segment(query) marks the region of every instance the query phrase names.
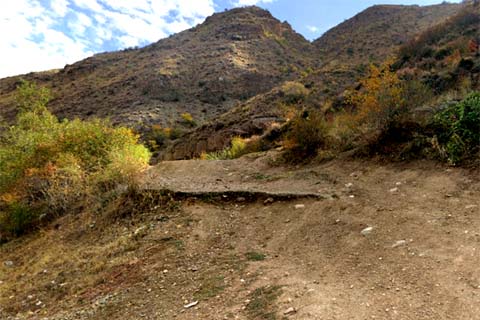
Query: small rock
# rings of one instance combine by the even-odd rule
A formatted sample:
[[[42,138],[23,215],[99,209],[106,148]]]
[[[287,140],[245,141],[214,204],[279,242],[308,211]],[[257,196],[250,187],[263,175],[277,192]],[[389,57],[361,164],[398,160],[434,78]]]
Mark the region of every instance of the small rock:
[[[352,177],[356,179],[359,177],[359,173],[355,172],[354,172],[350,174],[350,177]]]
[[[191,308],[195,306],[200,302],[198,301],[194,301],[185,305],[184,306],[185,309],[187,309]]]
[[[295,207],[295,209],[304,209],[305,207],[305,205],[303,204],[297,204],[293,207]]]
[[[373,231],[373,227],[368,227],[364,229],[361,232],[362,235],[365,236],[369,235]]]
[[[404,240],[398,240],[400,241],[396,241],[392,246],[392,248],[396,248],[399,247],[404,246],[408,243]]]
[[[6,267],[13,267],[14,264],[12,260],[11,262],[9,259],[9,261],[5,261],[4,264]]]
[[[355,196],[353,195],[349,195],[349,198],[355,198]]]
[[[237,200],[237,202],[242,202],[246,201],[246,198],[244,197],[238,197]]]
[[[396,187],[391,189],[390,188],[389,192],[394,193],[398,192],[399,189]]]
[[[348,183],[346,184],[345,185],[346,188],[351,188],[353,185],[353,183]]]
[[[269,204],[274,202],[274,199],[270,197],[268,198],[264,201],[264,204]]]
[[[469,205],[465,206],[465,209],[470,210],[468,209],[472,209],[478,207],[478,205]]]
[[[296,313],[297,312],[295,308],[293,307],[292,307],[288,308],[288,309],[284,311],[284,315],[291,315]]]
[[[135,238],[139,238],[143,237],[147,234],[147,230],[146,226],[142,226],[140,227],[135,230],[133,235]]]

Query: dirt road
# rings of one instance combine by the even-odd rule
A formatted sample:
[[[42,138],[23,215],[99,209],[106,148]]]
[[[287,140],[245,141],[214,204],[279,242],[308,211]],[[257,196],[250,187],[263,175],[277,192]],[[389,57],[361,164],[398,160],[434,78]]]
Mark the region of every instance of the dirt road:
[[[425,161],[406,164],[385,164],[363,161],[338,161],[298,168],[274,166],[275,158],[263,157],[230,161],[193,161],[164,163],[147,173],[144,187],[198,193],[215,191],[215,195],[207,199],[184,197],[168,210],[163,207],[109,224],[102,224],[96,215],[67,216],[42,232],[0,247],[0,318],[13,319],[352,319],[480,319],[480,185],[478,172],[448,167]],[[316,193],[322,197],[270,201],[269,193]],[[241,197],[244,190],[259,190],[255,199]],[[230,190],[226,199],[221,193]]]

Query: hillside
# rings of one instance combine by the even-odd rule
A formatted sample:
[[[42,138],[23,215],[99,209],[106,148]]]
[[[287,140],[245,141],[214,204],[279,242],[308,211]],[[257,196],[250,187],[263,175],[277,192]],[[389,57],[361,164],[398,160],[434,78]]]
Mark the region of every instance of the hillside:
[[[340,92],[335,83],[344,88],[356,81],[350,75],[350,70],[346,70],[346,74],[338,76],[341,67],[335,64],[340,60],[349,61],[350,65],[367,63],[373,52],[379,60],[392,52],[396,45],[456,12],[460,6],[447,4],[427,7],[407,6],[375,6],[342,23],[311,44],[293,30],[288,23],[281,23],[268,12],[257,7],[241,8],[215,14],[196,27],[172,36],[144,48],[99,54],[56,71],[28,74],[21,77],[51,88],[55,98],[48,106],[59,117],[110,117],[114,123],[132,124],[143,131],[153,125],[165,127],[181,126],[180,114],[189,112],[198,124],[206,123],[252,97],[269,91],[286,80],[294,79],[313,69],[318,76],[311,79],[323,91]],[[20,77],[0,79],[0,98],[1,114],[9,121],[15,114],[13,93]],[[346,53],[352,45],[354,54]]]
[[[395,66],[401,73],[408,77],[417,77],[430,86],[437,94],[454,89],[459,90],[463,87],[471,86],[474,90],[480,88],[480,56],[478,46],[480,35],[480,7],[467,6],[467,7],[441,24],[435,26],[418,35],[400,48]]]
[[[474,89],[480,88],[480,64],[479,55],[469,50],[468,45],[471,40],[480,37],[480,11],[472,6],[462,7],[455,5],[440,5],[428,7],[406,6],[385,6],[370,8],[356,17],[366,23],[367,19],[362,17],[378,18],[384,16],[378,14],[371,16],[371,11],[375,12],[387,8],[386,13],[392,12],[423,10],[430,12],[455,13],[447,18],[442,15],[438,24],[428,27],[427,23],[416,23],[423,31],[415,34],[401,46],[388,45],[382,49],[391,54],[393,66],[400,77],[404,79],[417,80],[424,84],[438,96],[457,90]],[[237,136],[249,137],[253,135],[261,135],[269,131],[273,126],[285,123],[285,110],[292,107],[286,101],[287,94],[283,84],[266,93],[261,94],[245,102],[211,122],[197,128],[171,144],[160,153],[160,159],[180,159],[198,157],[203,150],[208,152],[221,149],[228,145],[232,137]],[[366,75],[367,70],[365,57],[357,57],[361,60],[344,59],[340,65],[331,61],[297,78],[296,83],[305,87],[304,97],[294,103],[296,109],[308,108],[326,111],[342,107],[345,91],[359,87],[358,80]],[[356,37],[357,29],[352,29],[342,36]],[[325,34],[326,40],[339,30],[335,27],[332,34]],[[433,16],[440,17],[432,13],[428,15],[430,23],[433,23]],[[372,35],[368,32],[363,35]],[[373,19],[372,24],[377,23]],[[365,48],[371,48],[368,44]]]
[[[281,23],[266,11],[256,7],[248,7],[215,14],[200,25],[143,48],[99,54],[56,71],[24,75],[25,79],[35,81],[52,89],[55,98],[48,107],[60,117],[77,117],[85,118],[90,116],[109,117],[116,123],[147,126],[152,125],[173,126],[184,112],[191,113],[196,121],[200,123],[214,118],[230,109],[239,102],[269,90],[283,81],[298,76],[298,70],[303,70],[312,63],[312,45],[286,23]],[[15,112],[12,94],[20,77],[13,77],[0,80],[0,104],[3,114],[10,120]]]
[[[370,61],[381,61],[394,53],[396,48],[408,41],[412,37],[434,25],[439,23],[460,10],[461,5],[444,3],[439,5],[425,6],[381,5],[372,6],[328,31],[312,43],[318,50],[319,55],[324,62],[332,64],[332,69],[337,64],[346,64],[353,65],[364,64]]]

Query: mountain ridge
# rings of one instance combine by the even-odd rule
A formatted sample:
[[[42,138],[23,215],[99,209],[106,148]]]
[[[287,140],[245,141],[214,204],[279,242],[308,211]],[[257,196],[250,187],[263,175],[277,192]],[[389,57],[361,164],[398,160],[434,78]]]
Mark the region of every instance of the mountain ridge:
[[[136,127],[137,131],[150,134],[153,126],[169,129],[175,128],[186,133],[165,155],[166,159],[197,156],[202,151],[217,150],[228,144],[232,134],[250,131],[259,133],[272,124],[272,119],[281,119],[283,83],[294,80],[309,88],[317,106],[330,102],[364,75],[368,63],[382,60],[395,52],[400,44],[459,11],[462,4],[441,4],[432,6],[377,5],[369,8],[331,29],[316,41],[309,42],[286,22],[281,22],[266,10],[253,6],[235,9],[213,14],[203,23],[142,48],[98,54],[54,72],[32,73],[23,77],[53,89],[54,98],[48,107],[61,118],[109,117],[114,123]],[[7,121],[15,116],[14,90],[21,76],[0,79],[0,105]],[[361,45],[368,49],[366,53],[355,49],[349,54],[350,39],[356,39],[354,45]],[[410,28],[397,45],[393,44],[395,33]],[[182,120],[182,114],[190,114],[194,121],[186,123]],[[385,20],[393,17],[389,32],[385,32]],[[416,26],[412,27],[412,15],[420,19]],[[378,52],[376,57],[369,57],[367,52]],[[385,43],[380,40],[386,37],[390,39]]]
[[[312,45],[288,25],[276,19],[267,11],[254,7],[247,7],[213,15],[202,24],[159,41],[143,48],[98,54],[70,65],[54,73],[35,73],[0,80],[0,93],[4,96],[13,91],[20,77],[36,81],[51,88],[55,97],[49,106],[59,117],[87,117],[92,115],[112,118],[113,122],[134,125],[139,122],[167,125],[170,119],[177,119],[182,112],[189,112],[200,122],[211,119],[228,110],[238,102],[270,89],[276,84],[296,76],[300,70],[311,64],[313,54],[308,55]],[[0,99],[4,115],[11,119],[14,114],[14,104],[11,99],[5,103]]]

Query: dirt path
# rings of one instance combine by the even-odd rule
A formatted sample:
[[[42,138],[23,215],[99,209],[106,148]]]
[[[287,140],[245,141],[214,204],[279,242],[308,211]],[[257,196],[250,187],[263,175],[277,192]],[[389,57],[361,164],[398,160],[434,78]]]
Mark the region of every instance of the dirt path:
[[[363,161],[335,162],[300,168],[271,167],[272,157],[215,162],[197,161],[164,163],[148,172],[145,187],[187,192],[211,192],[256,190],[274,193],[315,193],[333,196],[314,199],[277,200],[264,205],[264,199],[212,199],[208,202],[183,198],[173,211],[162,208],[103,227],[95,225],[95,217],[64,217],[59,223],[61,227],[48,229],[37,235],[0,247],[1,261],[13,261],[13,266],[0,266],[0,318],[17,319],[320,319],[416,319],[480,319],[480,185],[478,172],[446,167],[429,162],[383,165]],[[373,227],[367,235],[361,233],[366,227]],[[199,302],[194,307],[184,308],[190,302]]]
[[[152,168],[147,172],[143,187],[147,189],[160,190],[164,189],[174,191],[194,194],[211,193],[238,193],[249,192],[263,194],[300,196],[307,195],[328,196],[334,193],[331,184],[336,179],[314,168],[286,167],[275,165],[275,152],[263,156],[255,155],[248,155],[240,159],[225,161],[196,161],[192,160],[180,161],[165,161]]]

